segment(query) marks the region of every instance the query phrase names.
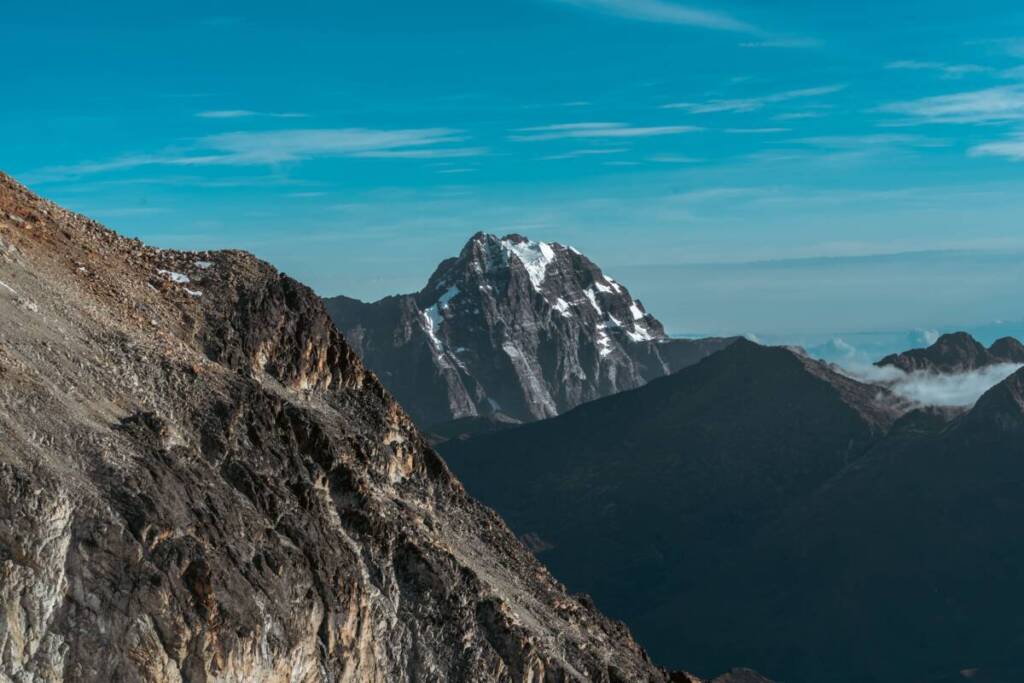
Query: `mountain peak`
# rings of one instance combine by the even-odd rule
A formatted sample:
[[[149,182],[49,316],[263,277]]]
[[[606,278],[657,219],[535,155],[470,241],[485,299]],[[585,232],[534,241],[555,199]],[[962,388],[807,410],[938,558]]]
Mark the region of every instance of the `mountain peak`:
[[[726,343],[709,344],[669,339],[661,323],[629,291],[574,248],[513,233],[502,236],[477,231],[456,256],[442,261],[420,292],[360,307],[326,300],[337,324],[356,345],[362,356],[425,426],[458,418],[497,415],[524,421],[554,416],[585,401],[642,384],[695,361]]]
[[[995,363],[987,348],[965,331],[941,335],[935,343],[925,349],[916,349],[888,356],[877,363],[878,367],[889,366],[896,367],[906,372],[925,371],[948,373],[969,371]]]
[[[988,349],[989,353],[995,358],[1002,362],[1015,363],[1024,363],[1024,345],[1020,341],[1013,337],[1004,337],[995,341]]]

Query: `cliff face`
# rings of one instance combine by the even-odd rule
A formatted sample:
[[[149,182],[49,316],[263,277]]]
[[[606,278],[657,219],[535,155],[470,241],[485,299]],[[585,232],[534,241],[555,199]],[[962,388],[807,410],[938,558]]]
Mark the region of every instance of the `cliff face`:
[[[470,498],[375,377],[350,349],[310,290],[242,252],[184,253],[148,248],[40,199],[0,174],[0,679],[19,681],[667,681],[620,625],[601,616],[588,601],[570,597],[491,512]]]
[[[731,343],[729,339],[677,340],[667,338],[662,325],[622,285],[603,274],[595,264],[572,248],[555,243],[536,242],[519,235],[497,236],[479,233],[471,238],[457,257],[442,262],[420,293],[386,298],[372,304],[341,297],[326,300],[327,309],[359,353],[421,425],[430,425],[475,416],[525,422],[555,416],[585,402],[638,386],[692,364]]]

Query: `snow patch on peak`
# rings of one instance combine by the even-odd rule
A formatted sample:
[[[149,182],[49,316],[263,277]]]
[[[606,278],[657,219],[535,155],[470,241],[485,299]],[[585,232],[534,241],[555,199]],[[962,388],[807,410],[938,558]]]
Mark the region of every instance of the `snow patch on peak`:
[[[442,311],[447,310],[451,300],[457,296],[461,292],[457,286],[452,286],[441,296],[435,304],[422,311],[423,319],[425,324],[424,329],[436,351],[441,352],[445,346],[439,336],[440,327],[445,319]]]
[[[443,309],[447,308],[450,301],[460,293],[458,286],[452,286],[439,298],[438,305]]]
[[[641,320],[645,317],[645,314],[640,308],[636,301],[631,302],[630,310],[634,321]]]
[[[655,338],[651,332],[647,328],[637,323],[632,331],[627,331],[626,333],[630,340],[636,342],[653,341]]]
[[[436,351],[440,352],[443,348],[443,343],[438,335],[440,327],[444,320],[436,304],[422,311],[425,324],[424,329]]]
[[[553,305],[553,308],[564,317],[571,317],[570,306],[572,305],[563,299],[564,298],[558,297]]]
[[[540,290],[545,279],[548,266],[555,260],[555,252],[550,244],[542,242],[534,242],[529,240],[517,241],[506,239],[501,242],[508,251],[515,255],[526,270],[533,286],[536,290]]]
[[[600,357],[607,357],[613,352],[611,339],[602,326],[598,326],[596,341]]]

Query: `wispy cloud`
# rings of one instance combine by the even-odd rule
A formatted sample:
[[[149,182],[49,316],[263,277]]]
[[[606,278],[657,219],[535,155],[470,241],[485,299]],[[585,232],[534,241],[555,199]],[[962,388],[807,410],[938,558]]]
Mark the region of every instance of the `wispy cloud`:
[[[815,136],[796,139],[788,142],[829,149],[850,150],[861,150],[872,147],[910,147],[931,148],[946,147],[950,145],[950,141],[941,139],[917,135],[899,134],[867,134],[861,135]]]
[[[756,27],[725,14],[681,5],[665,0],[554,0],[560,3],[598,11],[607,14],[629,19],[650,22],[698,27],[717,30],[747,33],[759,33]]]
[[[892,70],[933,71],[941,73],[943,78],[952,79],[961,78],[967,75],[991,71],[988,67],[972,64],[952,64],[930,61],[900,60],[887,63],[886,68]]]
[[[822,117],[826,116],[825,112],[819,111],[801,111],[799,112],[791,112],[779,114],[773,117],[776,120],[781,121],[796,120],[822,118]]]
[[[1010,38],[988,39],[970,41],[966,45],[994,47],[1001,53],[1011,56],[1011,57],[1024,58],[1024,38],[1016,37]]]
[[[1024,134],[1019,134],[1015,137],[1007,140],[995,141],[974,146],[969,150],[969,154],[976,157],[987,156],[1001,157],[1016,161],[1024,161]]]
[[[724,132],[731,134],[769,134],[789,132],[792,129],[781,127],[768,127],[764,128],[727,128]]]
[[[646,158],[646,160],[653,163],[672,164],[687,164],[700,163],[702,159],[683,155],[673,154],[656,154]]]
[[[751,49],[811,49],[821,47],[823,44],[821,40],[807,37],[793,37],[789,38],[779,38],[760,41],[748,42],[740,43],[740,47]]]
[[[794,100],[824,96],[844,90],[846,86],[839,84],[833,85],[792,90],[757,97],[730,99],[717,99],[699,103],[688,103],[684,102],[662,105],[662,109],[680,109],[696,114],[719,113],[724,112],[741,113],[755,111],[763,108],[768,105]]]
[[[514,134],[509,136],[509,140],[524,142],[543,141],[561,139],[571,139],[634,138],[672,135],[698,131],[703,129],[695,126],[657,126],[639,127],[617,122],[584,122],[578,123],[558,124],[517,129]]]
[[[199,118],[218,119],[230,119],[256,117],[281,118],[305,118],[309,115],[296,112],[283,112],[279,113],[269,112],[261,112],[249,110],[211,110],[198,112],[194,115]]]
[[[910,123],[948,123],[973,124],[1010,122],[1024,119],[1024,88],[1016,86],[1007,86],[924,98],[887,104],[879,108],[881,112],[900,114],[911,117]]]
[[[256,166],[305,161],[313,158],[332,157],[399,159],[457,158],[484,155],[488,150],[478,147],[452,146],[465,140],[461,130],[441,128],[384,130],[354,129],[305,129],[225,133],[198,138],[188,149],[171,149],[155,154],[128,155],[109,160],[46,168],[36,172],[37,182],[145,167],[172,166]]]
[[[573,150],[568,152],[541,157],[541,160],[566,160],[589,156],[600,155],[618,154],[628,151],[626,148],[589,148]]]

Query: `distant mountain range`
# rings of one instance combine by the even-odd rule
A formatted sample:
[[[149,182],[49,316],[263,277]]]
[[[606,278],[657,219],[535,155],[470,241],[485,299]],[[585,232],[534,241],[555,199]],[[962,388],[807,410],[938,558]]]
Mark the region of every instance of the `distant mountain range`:
[[[876,364],[880,367],[896,367],[906,372],[923,371],[942,373],[951,373],[975,370],[999,364],[1024,364],[1024,344],[1012,337],[1003,337],[987,348],[965,332],[959,332],[942,336],[928,348],[912,350],[887,356]]]
[[[1014,681],[1024,663],[1020,647],[1024,632],[1024,536],[1018,532],[1024,505],[1024,369],[991,388],[971,409],[914,406],[881,386],[856,381],[798,351],[740,340],[691,367],[637,389],[591,402],[553,419],[440,445],[441,453],[473,494],[497,509],[521,537],[570,589],[591,593],[600,607],[629,624],[657,659],[714,671],[726,662],[747,664],[787,683],[894,683],[962,680]],[[900,367],[948,372],[1016,358],[1017,340],[1004,340],[989,349],[960,334],[941,338],[933,347],[882,361]]]
[[[447,422],[477,417],[476,428],[554,417],[585,402],[638,386],[681,369],[728,345],[733,339],[670,340],[659,321],[622,286],[575,249],[555,243],[536,242],[515,234],[502,237],[479,232],[468,241],[458,256],[441,262],[422,291],[366,303],[342,296],[324,300],[328,311],[353,347],[420,425],[448,430]]]

